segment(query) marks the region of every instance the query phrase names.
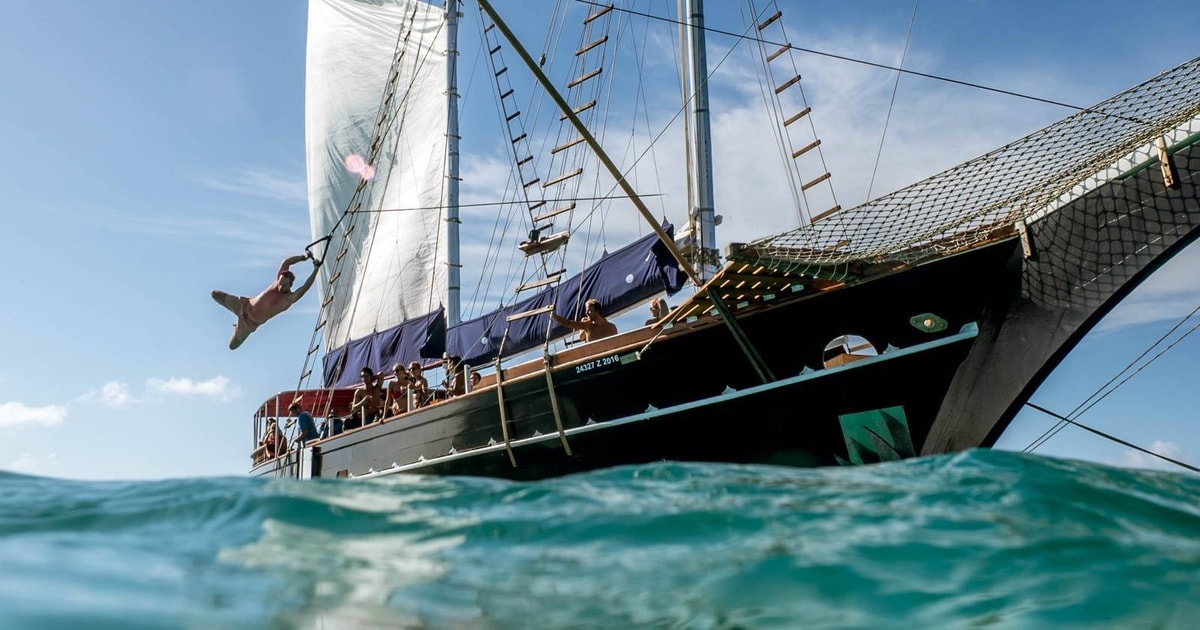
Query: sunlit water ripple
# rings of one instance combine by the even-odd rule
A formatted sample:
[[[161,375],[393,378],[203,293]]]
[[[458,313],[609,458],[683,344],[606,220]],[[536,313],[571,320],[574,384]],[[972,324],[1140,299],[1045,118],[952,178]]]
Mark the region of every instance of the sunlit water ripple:
[[[369,482],[338,481],[288,482],[230,478],[118,483],[75,482],[0,474],[0,627],[106,627],[723,628],[1195,627],[1200,616],[1200,478],[991,451],[972,452],[883,465],[809,470],[759,466],[665,463],[619,468],[533,483],[467,478],[395,477]]]

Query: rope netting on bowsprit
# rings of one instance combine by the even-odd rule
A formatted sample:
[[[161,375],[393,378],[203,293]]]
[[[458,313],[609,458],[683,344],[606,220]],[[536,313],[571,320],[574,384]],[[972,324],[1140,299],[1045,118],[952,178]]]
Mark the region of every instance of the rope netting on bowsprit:
[[[1156,170],[1160,144],[1169,153],[1190,146],[1200,132],[1200,57],[1164,72],[1146,82],[1007,145],[910,186],[788,232],[755,241],[734,254],[735,259],[808,275],[828,277],[849,275],[852,265],[885,263],[912,264],[958,252],[986,242],[1016,234],[1019,225],[1037,221],[1096,188],[1153,164]]]

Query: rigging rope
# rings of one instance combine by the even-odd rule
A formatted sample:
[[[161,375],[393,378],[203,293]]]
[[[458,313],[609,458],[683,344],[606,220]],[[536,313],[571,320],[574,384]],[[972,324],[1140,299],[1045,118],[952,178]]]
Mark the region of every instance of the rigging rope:
[[[867,191],[866,199],[870,199],[875,179],[881,158],[882,152],[894,105],[902,72],[897,72],[881,137]],[[919,4],[919,0],[914,0],[914,6],[908,27],[899,65],[902,69],[906,57]]]
[[[1200,310],[1199,305],[1173,327],[1103,385],[1077,406],[1067,415],[1071,418],[1078,418],[1126,383],[1140,372],[1162,356],[1200,327],[1200,323],[1190,329],[1107,391],[1100,395],[1110,385],[1128,371],[1150,352],[1165,340]],[[1064,428],[1072,420],[1064,419],[1050,428],[1021,451],[1027,453],[1040,447]]]
[[[446,209],[449,206],[441,205],[435,206],[377,209],[373,210],[356,210],[350,212],[353,214],[366,214],[400,212],[408,212]],[[623,195],[612,195],[608,196],[580,197],[567,197],[546,199],[547,203],[555,203],[581,201],[608,201],[627,198]],[[520,206],[526,202],[520,201],[492,201],[464,204],[460,204],[456,207],[463,208],[513,206]],[[649,193],[647,194],[639,194],[640,197],[663,197],[663,193]],[[327,236],[313,243],[331,238]]]
[[[402,113],[397,121],[396,111],[384,108],[390,90],[394,93],[399,86],[392,84],[395,78],[399,76],[398,66],[407,58],[407,44],[414,32],[414,26],[420,5],[414,5],[408,19],[407,27],[398,30],[393,50],[393,58],[389,74],[392,79],[385,83],[380,95],[380,103],[371,146],[376,147],[394,125],[403,125],[404,117]],[[333,348],[333,330],[321,331],[328,321],[328,317],[315,327],[310,340],[309,350],[297,382],[296,392],[301,391],[314,371],[310,366],[318,336],[324,335],[327,348]],[[324,240],[328,240],[326,253],[341,224],[350,216],[352,225],[358,214],[353,209],[369,186],[365,180],[358,183],[345,208],[326,234],[311,245]],[[338,277],[345,262],[340,256],[335,263],[330,282]],[[398,100],[403,103],[414,85],[416,78],[415,72],[404,90],[405,96]],[[417,60],[414,66],[419,68],[434,51],[430,49],[425,51],[425,56]],[[350,309],[348,322],[354,318],[359,296],[355,296],[354,304]],[[320,306],[319,313],[324,314],[333,302],[330,298]],[[372,163],[378,155],[377,149],[367,156],[367,164]],[[344,246],[348,250],[350,246],[346,233],[342,234]],[[385,188],[394,170],[389,168],[384,184]],[[327,399],[326,414],[332,404],[332,395]],[[333,288],[331,283],[328,288],[332,296]]]
[[[916,76],[1029,100],[1076,110],[1082,112],[1098,114],[1140,124],[1146,124],[1148,122],[1050,99],[937,75],[900,68],[843,55],[775,42],[706,26],[705,31],[721,35],[787,48],[801,52]],[[615,8],[613,9],[651,19],[678,25],[681,21],[629,9]],[[600,7],[609,6],[593,0],[574,0],[578,3]]]
[[[1143,453],[1163,460],[1194,472],[1200,473],[1200,468],[1141,447],[1063,416],[1030,402],[1025,402],[1027,406],[1059,419],[1062,422],[1073,425],[1106,439]]]
[[[630,165],[630,170],[635,167],[647,156],[680,116],[685,114],[691,102],[691,97],[684,99],[683,103],[670,119],[666,121],[660,131],[651,139],[649,144]],[[736,47],[730,47],[715,65],[711,66],[705,80],[709,80],[731,56]],[[606,196],[617,190],[621,186],[614,182],[605,193]],[[590,212],[581,219],[580,224],[598,209],[594,207]],[[747,33],[754,26],[750,26],[746,28]],[[609,5],[596,5],[600,7]],[[583,0],[574,0],[578,2]]]

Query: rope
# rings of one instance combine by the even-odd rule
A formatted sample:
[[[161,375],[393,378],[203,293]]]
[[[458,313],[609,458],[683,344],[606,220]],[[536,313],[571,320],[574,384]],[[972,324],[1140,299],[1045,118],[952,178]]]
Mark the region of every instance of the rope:
[[[873,186],[881,158],[884,143],[892,114],[902,72],[897,72],[881,137],[874,165],[868,187],[866,198],[870,200]],[[919,0],[914,0],[913,12],[908,27],[899,65],[902,69],[907,53],[918,8]]]
[[[1166,339],[1195,314],[1200,311],[1200,305],[1196,308],[1115,375],[1068,414],[1072,418],[1078,418],[1115,391],[1175,346],[1200,327],[1200,323],[1190,329],[1141,366],[1127,376],[1102,395],[1097,396],[1136,364],[1151,351]],[[1059,422],[1025,447],[1022,451],[1028,453],[1040,447],[1068,425],[1063,422]]]
[[[1151,456],[1158,458],[1191,471],[1200,473],[1200,468],[1141,447],[1063,416],[1030,402],[1025,402],[1027,406],[1059,419],[1061,421],[1078,427],[1103,438]]]
[[[413,35],[413,25],[417,16],[419,5],[415,5],[409,16],[407,28],[401,29],[397,32],[392,66],[389,72],[393,72],[406,56],[407,49],[404,45]],[[352,210],[363,193],[369,187],[360,185],[349,200],[346,207],[326,235],[309,245],[306,249],[322,241],[327,241],[326,254],[341,224],[349,217],[357,216]],[[389,88],[386,84],[380,95],[380,113],[375,126],[376,138],[382,137],[396,122],[394,110],[384,110],[382,106]],[[310,352],[306,357],[294,394],[297,394],[304,389],[306,380],[315,370],[315,360]],[[314,329],[310,341],[309,348],[312,348],[321,332],[321,326]],[[332,346],[332,330],[328,330],[324,333],[328,348]],[[329,395],[325,412],[327,414],[333,398]],[[335,265],[339,270],[345,264],[343,260],[338,260]],[[326,311],[328,307],[323,305],[320,309],[319,319]],[[357,299],[350,313],[351,320],[357,307]],[[430,48],[423,59],[428,59],[433,52]],[[411,78],[406,90],[410,92],[413,86]],[[419,66],[424,61],[419,59],[417,63]],[[406,98],[400,98],[399,102],[405,102]],[[389,168],[388,178],[393,174]],[[403,114],[398,122],[403,123]]]
[[[671,127],[678,118],[686,112],[691,101],[691,97],[684,99],[681,106],[652,139],[646,149],[641,152],[638,157],[629,167],[631,169],[635,167],[647,156],[662,137]],[[736,48],[730,47],[708,74],[706,80],[710,79],[730,57]],[[619,184],[613,183],[604,195],[608,195],[619,188]],[[594,207],[590,212],[581,219],[580,224],[599,209]],[[613,9],[619,11],[630,12],[624,9]],[[575,0],[580,3],[585,0]],[[747,32],[753,27],[747,27]],[[595,5],[599,6],[609,6],[607,5]],[[636,12],[631,12],[636,15]]]
[[[939,81],[1053,105],[1088,113],[1098,114],[1141,124],[1147,124],[1146,121],[1139,120],[1050,99],[937,75],[900,68],[856,58],[797,46],[785,43],[774,42],[706,26],[704,31],[744,40],[757,42],[780,47],[785,46],[797,51],[859,64],[877,68]],[[678,25],[681,21],[634,10],[614,7],[613,10]],[[590,0],[574,0],[582,4],[601,7],[608,5]]]

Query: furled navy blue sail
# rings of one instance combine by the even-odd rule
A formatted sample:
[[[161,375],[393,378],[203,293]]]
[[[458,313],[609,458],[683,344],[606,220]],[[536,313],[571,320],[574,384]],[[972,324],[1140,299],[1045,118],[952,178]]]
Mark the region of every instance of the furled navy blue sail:
[[[506,357],[544,344],[549,318],[548,314],[516,320],[509,325],[506,320],[509,315],[533,310],[556,303],[555,312],[563,317],[578,319],[583,316],[584,301],[593,298],[598,299],[605,313],[614,313],[633,306],[664,290],[670,295],[680,291],[685,277],[665,245],[652,233],[604,257],[577,275],[563,281],[558,288],[557,298],[552,287],[514,304],[451,327],[447,335],[448,354],[459,356],[469,365],[479,365],[494,360],[503,341],[503,352]],[[566,327],[555,324],[550,329],[551,338],[558,338],[571,333]],[[664,221],[663,228],[671,235],[674,227]]]
[[[326,355],[324,359],[324,381],[326,387],[345,387],[359,382],[361,367],[369,367],[376,371],[390,371],[394,363],[406,363],[424,358],[440,358],[445,350],[446,327],[444,309],[440,307],[431,313],[411,319],[393,327],[350,342]]]

